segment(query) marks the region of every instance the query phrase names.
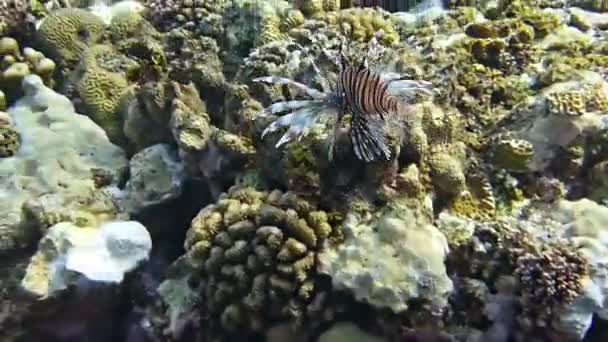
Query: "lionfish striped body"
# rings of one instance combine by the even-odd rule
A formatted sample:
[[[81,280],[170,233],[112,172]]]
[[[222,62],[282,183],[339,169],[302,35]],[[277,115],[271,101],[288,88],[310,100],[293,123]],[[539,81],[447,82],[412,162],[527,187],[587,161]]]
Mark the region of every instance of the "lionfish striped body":
[[[262,111],[259,115],[277,114],[283,112],[291,112],[278,118],[264,129],[262,137],[283,127],[289,127],[275,145],[277,148],[297,138],[299,140],[310,127],[324,118],[331,118],[334,122],[334,132],[329,145],[329,160],[333,159],[334,147],[339,127],[338,122],[347,114],[351,115],[350,136],[355,154],[360,161],[369,162],[392,159],[384,132],[385,121],[389,115],[397,113],[400,101],[410,99],[418,94],[432,95],[432,85],[427,81],[406,79],[403,75],[389,72],[380,74],[371,71],[367,66],[367,57],[358,68],[348,64],[341,48],[338,63],[340,69],[336,86],[332,90],[327,80],[313,63],[323,90],[314,89],[296,81],[281,77],[269,76],[255,78],[253,81],[277,85],[288,85],[312,98],[308,100],[289,100],[273,103]],[[377,51],[377,39],[370,40],[370,52]]]
[[[398,101],[387,92],[388,84],[383,81],[380,75],[371,71],[363,64],[357,68],[345,64],[343,59],[343,66],[338,78],[337,95],[343,110],[339,114],[340,119],[346,113],[351,113],[351,140],[355,153],[360,160],[370,162],[381,159],[390,160],[391,154],[386,142],[382,125],[386,116],[397,111]]]

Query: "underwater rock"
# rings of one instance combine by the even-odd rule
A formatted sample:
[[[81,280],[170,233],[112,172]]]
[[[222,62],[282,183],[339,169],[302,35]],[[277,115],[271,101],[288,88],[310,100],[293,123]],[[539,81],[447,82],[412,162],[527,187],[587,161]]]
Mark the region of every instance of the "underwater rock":
[[[195,320],[198,316],[196,308],[200,303],[200,296],[197,292],[191,285],[195,279],[197,270],[188,262],[186,257],[181,257],[173,263],[167,271],[166,279],[158,286],[157,291],[162,301],[162,305],[155,307],[153,311],[145,319],[149,321],[149,325],[155,329],[162,330],[162,332],[150,332],[154,335],[163,336],[161,335],[169,336],[174,340],[178,340],[181,338],[185,328],[190,324],[195,324]]]
[[[365,332],[355,325],[351,323],[347,322],[341,322],[333,325],[330,329],[325,332],[319,337],[318,342],[385,342],[386,340],[376,336],[370,334]]]
[[[125,274],[137,267],[140,262],[147,259],[152,247],[152,240],[146,228],[136,221],[115,221],[105,223],[99,227],[79,227],[67,222],[59,223],[50,228],[45,237],[41,239],[37,253],[32,257],[22,281],[23,288],[36,296],[44,298],[51,296],[73,284],[78,280],[80,274],[90,280],[105,283],[121,283]]]
[[[603,127],[603,119],[607,110],[608,86],[597,74],[591,73],[586,76],[586,80],[578,81],[560,82],[544,89],[543,93],[532,99],[530,105],[519,114],[518,126],[528,126],[519,131],[520,137],[530,142],[534,147],[533,157],[528,164],[529,170],[543,171],[560,150],[555,147],[567,148],[578,138],[586,134],[592,134]]]
[[[28,75],[23,82],[25,96],[16,102],[8,111],[20,136],[21,146],[12,157],[0,158],[0,253],[35,243],[36,228],[25,226],[22,205],[26,200],[50,193],[60,193],[75,197],[84,190],[98,187],[98,174],[106,174],[106,185],[118,184],[121,180],[127,165],[127,161],[122,150],[109,142],[108,138],[104,131],[85,116],[76,113],[73,106],[67,98],[54,92],[45,86],[37,75]]]
[[[181,196],[183,182],[185,177],[183,167],[178,158],[177,151],[171,150],[170,146],[165,144],[158,144],[149,147],[139,152],[133,156],[129,163],[130,173],[130,177],[125,188],[127,199],[128,212],[138,212],[146,208],[163,203]]]
[[[326,249],[319,256],[319,272],[330,275],[335,288],[352,291],[356,299],[381,308],[389,308],[396,313],[407,311],[410,300],[428,301],[434,309],[440,310],[447,305],[447,298],[453,287],[452,282],[447,276],[444,260],[448,252],[448,245],[446,237],[424,217],[423,212],[401,203],[389,205],[394,209],[386,214],[381,212],[375,217],[358,217],[353,213],[348,214],[343,226],[344,242],[335,248]],[[434,284],[431,288],[427,284]]]
[[[608,207],[602,206],[588,199],[584,199],[576,201],[560,201],[553,210],[547,212],[552,219],[560,223],[564,237],[572,241],[588,262],[590,266],[589,276],[583,280],[583,290],[554,322],[559,330],[563,331],[579,339],[583,338],[590,327],[595,313],[600,319],[608,319],[608,243],[606,239],[608,232]]]
[[[289,324],[283,323],[270,328],[266,332],[266,342],[283,342],[288,340],[292,342],[305,342],[310,340],[309,334],[303,333],[298,334],[294,336],[292,328]]]

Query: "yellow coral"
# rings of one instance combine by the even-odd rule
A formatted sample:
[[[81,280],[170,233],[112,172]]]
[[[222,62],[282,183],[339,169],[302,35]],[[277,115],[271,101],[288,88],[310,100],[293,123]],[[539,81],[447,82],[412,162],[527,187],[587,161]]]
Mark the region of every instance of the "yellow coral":
[[[301,11],[297,10],[289,10],[284,13],[281,18],[280,27],[283,32],[287,32],[292,29],[300,26],[305,22],[305,18]]]
[[[327,12],[338,11],[340,8],[340,0],[323,0],[322,5],[323,10]]]
[[[496,214],[496,205],[495,198],[493,194],[492,188],[486,176],[478,173],[473,173],[467,177],[467,190],[457,196],[452,202],[450,206],[450,210],[457,215],[478,220],[488,220],[494,218]]]
[[[355,40],[366,42],[370,40],[374,35],[379,34],[379,41],[388,46],[396,45],[399,41],[399,36],[393,24],[390,20],[383,17],[381,13],[376,10],[368,8],[354,8],[345,10],[338,11],[337,24],[342,33],[350,37]]]
[[[572,116],[579,116],[585,113],[585,98],[583,92],[576,90],[566,92],[549,94],[547,97],[549,108],[550,113]]]
[[[522,139],[503,139],[498,141],[494,147],[494,163],[498,166],[511,171],[523,171],[527,170],[528,163],[530,162],[534,155],[533,147],[531,143]]]
[[[127,89],[128,85],[127,81],[123,75],[106,71],[95,67],[88,70],[79,81],[77,86],[78,92],[92,119],[104,129],[113,143],[121,143],[124,139],[124,134],[122,128],[122,119],[118,110],[122,93]]]
[[[99,17],[83,9],[71,8],[57,10],[44,19],[37,32],[38,37],[41,42],[50,55],[54,57],[65,66],[70,66],[77,62],[87,48],[95,43],[102,35],[104,27],[104,23]]]
[[[10,125],[4,125],[0,122],[0,158],[13,156],[20,147],[19,133]]]

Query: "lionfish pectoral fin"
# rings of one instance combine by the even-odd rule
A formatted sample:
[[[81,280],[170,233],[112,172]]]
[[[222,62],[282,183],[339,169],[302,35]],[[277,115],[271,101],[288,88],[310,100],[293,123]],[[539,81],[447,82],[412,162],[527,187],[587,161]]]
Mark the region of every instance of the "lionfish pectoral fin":
[[[328,155],[328,159],[329,163],[333,163],[335,150],[335,145],[337,136],[339,129],[339,124],[338,119],[334,124],[333,133],[329,139]]]
[[[352,116],[351,127],[351,139],[354,151],[358,159],[359,159],[365,162],[371,162],[381,160],[391,160],[391,152],[388,146],[382,125],[382,122],[370,120],[362,114],[356,113]]]

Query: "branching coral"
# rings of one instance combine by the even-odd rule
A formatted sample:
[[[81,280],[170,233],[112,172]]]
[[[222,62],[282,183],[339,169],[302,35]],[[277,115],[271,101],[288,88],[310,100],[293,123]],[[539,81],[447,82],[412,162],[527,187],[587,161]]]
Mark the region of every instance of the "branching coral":
[[[212,329],[209,333],[231,336],[245,336],[252,331],[261,331],[275,320],[288,319],[301,326],[308,324],[309,320],[319,320],[328,296],[314,269],[316,255],[323,245],[335,232],[329,215],[310,200],[276,190],[269,193],[256,191],[251,188],[233,188],[226,194],[222,195],[218,202],[203,209],[193,221],[187,235],[185,245],[191,263],[201,270],[201,294],[204,299],[203,314],[211,318],[208,323]]]

